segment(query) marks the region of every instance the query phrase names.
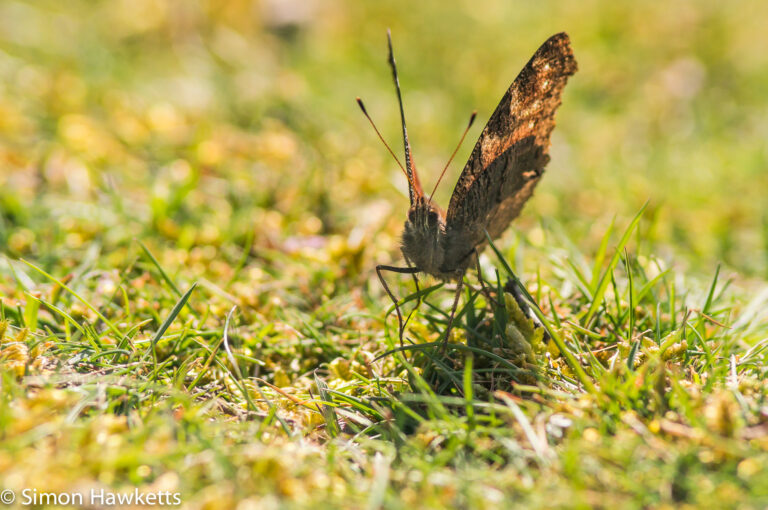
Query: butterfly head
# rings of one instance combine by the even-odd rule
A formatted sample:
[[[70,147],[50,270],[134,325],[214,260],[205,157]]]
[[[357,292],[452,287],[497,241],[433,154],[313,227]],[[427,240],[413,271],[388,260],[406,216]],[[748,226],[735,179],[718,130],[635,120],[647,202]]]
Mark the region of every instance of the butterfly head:
[[[408,211],[406,225],[406,229],[416,229],[437,232],[444,229],[445,225],[445,213],[440,207],[425,196],[421,195],[416,197],[413,204]]]
[[[423,271],[432,274],[436,274],[441,266],[444,258],[445,212],[436,204],[423,195],[418,195],[409,209],[402,238],[402,250],[404,255],[417,267]]]

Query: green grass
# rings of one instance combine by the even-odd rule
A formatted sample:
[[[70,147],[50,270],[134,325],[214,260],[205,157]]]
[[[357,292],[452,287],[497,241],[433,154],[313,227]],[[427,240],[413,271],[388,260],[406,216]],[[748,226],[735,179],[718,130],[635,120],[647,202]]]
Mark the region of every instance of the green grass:
[[[489,2],[481,8],[435,2],[370,4],[343,1],[308,9],[297,3],[290,24],[268,5],[145,2],[3,2],[0,12],[0,489],[70,492],[102,487],[118,491],[177,492],[189,508],[321,508],[692,507],[762,508],[768,505],[768,280],[764,114],[768,102],[765,15],[759,2],[651,4],[594,2],[573,4]],[[422,303],[411,319],[401,349],[394,310],[374,275],[377,262],[398,264],[397,239],[405,214],[404,179],[358,113],[354,98],[359,95],[393,147],[399,130],[383,35],[392,26],[410,131],[424,182],[435,179],[473,107],[485,119],[519,68],[548,34],[568,30],[580,68],[566,89],[547,173],[521,218],[480,258],[488,296],[470,272],[450,344],[440,350],[453,288],[422,280]],[[410,277],[389,278],[407,313],[418,301]],[[517,273],[527,293],[530,319],[503,287]],[[446,204],[451,185],[444,185],[437,199]],[[456,158],[463,161],[472,147],[468,142]]]

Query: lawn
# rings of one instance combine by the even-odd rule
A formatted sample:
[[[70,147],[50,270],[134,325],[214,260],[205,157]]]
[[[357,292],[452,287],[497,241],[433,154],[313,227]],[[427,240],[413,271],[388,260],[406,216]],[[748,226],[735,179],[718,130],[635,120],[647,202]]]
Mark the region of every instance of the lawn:
[[[186,508],[643,508],[765,508],[768,504],[768,48],[768,8],[759,0],[654,2],[362,2],[353,0],[173,1],[1,1],[0,8],[0,501],[11,508],[56,506],[64,496],[111,507],[109,497],[143,497],[124,506],[182,506]],[[386,57],[386,29],[391,27],[412,146],[425,188],[431,189],[475,108],[477,120],[434,196],[444,206],[486,120],[513,79],[539,45],[553,33],[568,31],[579,67],[564,92],[546,173],[519,219],[481,256],[483,282],[470,270],[449,346],[440,348],[454,287],[422,276],[418,292],[409,275],[387,275],[389,286],[412,314],[401,349],[395,312],[375,273],[376,264],[404,265],[398,243],[408,207],[407,181],[354,103],[358,95],[397,155],[401,153],[399,114]],[[529,315],[503,287],[515,272],[529,295]]]

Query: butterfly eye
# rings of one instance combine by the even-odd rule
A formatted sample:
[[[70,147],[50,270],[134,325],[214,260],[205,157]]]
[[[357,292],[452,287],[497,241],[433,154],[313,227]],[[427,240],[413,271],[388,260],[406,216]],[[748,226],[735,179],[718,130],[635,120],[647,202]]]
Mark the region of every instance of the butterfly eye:
[[[430,225],[434,225],[437,221],[437,213],[433,211],[430,211],[428,214],[428,221]]]
[[[408,212],[408,221],[412,223],[415,222],[415,211],[414,209],[410,209]]]

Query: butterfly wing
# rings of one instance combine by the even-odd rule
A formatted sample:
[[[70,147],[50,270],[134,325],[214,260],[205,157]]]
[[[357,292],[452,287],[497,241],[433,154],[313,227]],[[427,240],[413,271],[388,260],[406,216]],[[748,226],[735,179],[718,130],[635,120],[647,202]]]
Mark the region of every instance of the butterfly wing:
[[[554,115],[561,102],[561,95],[568,78],[576,72],[577,67],[567,34],[561,33],[549,38],[536,52],[511,85],[489,120],[475,146],[470,157],[459,178],[451,198],[446,218],[446,252],[443,267],[447,270],[463,269],[476,249],[481,250],[485,243],[485,229],[493,239],[498,237],[518,214],[532,193],[549,159],[550,135],[555,125]]]

